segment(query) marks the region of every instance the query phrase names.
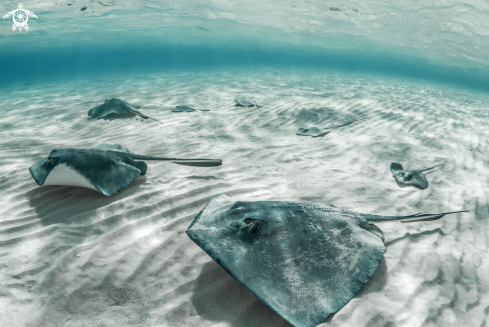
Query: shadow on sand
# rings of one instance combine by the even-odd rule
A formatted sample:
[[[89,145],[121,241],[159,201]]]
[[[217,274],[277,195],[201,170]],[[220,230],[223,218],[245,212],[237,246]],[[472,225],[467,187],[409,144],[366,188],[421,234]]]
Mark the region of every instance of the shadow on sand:
[[[26,196],[29,200],[30,205],[35,211],[42,225],[63,224],[71,224],[73,219],[77,218],[77,223],[89,222],[87,220],[92,219],[94,215],[84,215],[87,213],[109,205],[114,202],[138,192],[140,186],[146,182],[146,176],[140,176],[127,187],[118,193],[109,197],[90,189],[80,187],[62,186],[43,186],[27,192]]]
[[[235,327],[260,327],[264,326],[271,327],[292,327],[289,323],[249,292],[236,281],[216,263],[213,261],[204,265],[200,274],[197,280],[196,288],[191,300],[196,310],[201,317],[206,320],[218,322],[225,322]]]
[[[134,118],[139,116],[135,114],[129,112],[125,114],[117,114],[113,113],[106,116],[102,118],[94,118],[88,117],[87,121],[88,120],[90,121],[103,120],[109,120],[109,121],[121,119],[129,119]]]

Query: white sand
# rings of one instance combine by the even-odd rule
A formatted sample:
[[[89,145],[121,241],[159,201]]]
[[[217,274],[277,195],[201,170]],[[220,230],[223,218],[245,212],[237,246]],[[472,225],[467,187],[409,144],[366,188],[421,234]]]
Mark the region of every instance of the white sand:
[[[325,321],[324,326],[484,326],[489,309],[488,210],[488,147],[489,95],[381,77],[370,78],[326,72],[319,74],[308,72],[229,72],[171,73],[159,76],[142,76],[90,81],[60,81],[45,85],[15,86],[0,91],[0,326],[286,326],[290,325],[239,285],[184,234],[196,214],[214,194],[222,193],[244,200],[284,200],[326,204],[356,211],[389,215],[469,209],[470,213],[447,216],[439,221],[406,224],[378,223],[386,238],[386,254],[374,276],[361,292],[339,312]],[[30,165],[56,148],[92,146],[104,142],[118,142],[138,154],[198,158],[222,158],[223,167],[202,168],[148,161],[148,173],[114,196],[108,197],[88,189],[52,186],[38,187],[28,172]],[[87,110],[113,96],[141,106],[141,112],[161,121],[164,125],[137,117],[121,119],[93,120],[87,118]],[[388,168],[393,160],[413,169],[447,163],[428,177],[430,185],[425,191],[397,185]],[[369,120],[342,128],[319,139],[294,135],[298,127],[323,127],[366,115]],[[233,100],[238,95],[249,96],[264,108],[235,108]],[[170,108],[184,104],[211,112],[171,113]]]

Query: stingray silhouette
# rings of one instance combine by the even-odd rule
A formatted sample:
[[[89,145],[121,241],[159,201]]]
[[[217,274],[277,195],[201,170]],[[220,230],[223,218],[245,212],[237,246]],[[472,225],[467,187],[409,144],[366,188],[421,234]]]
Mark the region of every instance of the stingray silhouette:
[[[435,166],[420,170],[404,170],[402,165],[398,163],[391,163],[390,170],[393,175],[398,182],[403,184],[412,185],[416,186],[422,189],[426,189],[428,186],[428,181],[425,175],[432,172],[434,168],[443,165],[441,164]]]
[[[191,107],[184,105],[179,105],[177,106],[170,111],[175,112],[187,112],[204,111],[211,111],[207,109],[195,109]]]
[[[136,106],[129,103],[119,99],[113,98],[110,100],[105,100],[104,103],[89,110],[88,116],[99,119],[105,117],[110,114],[117,114],[121,115],[129,113],[135,114],[145,119],[151,119],[161,123],[161,122],[155,119],[150,117],[143,114],[138,111],[141,106]]]
[[[310,136],[314,138],[319,137],[321,137],[331,132],[331,129],[347,126],[361,120],[363,120],[367,118],[362,118],[360,119],[355,120],[342,124],[328,127],[324,128],[313,127],[309,128],[299,128],[296,133],[296,135],[303,136]]]
[[[426,221],[438,219],[452,212],[433,214],[417,214],[406,216],[384,216],[358,213],[331,207],[325,207],[302,203],[266,201],[250,202],[239,201],[235,202],[222,194],[213,198],[196,217],[187,231],[188,236],[244,287],[293,325],[297,327],[315,326],[347,304],[370,278],[377,268],[385,251],[383,232],[371,223],[378,222],[399,220],[403,222]]]
[[[73,148],[53,150],[47,158],[41,159],[28,169],[38,185],[66,185],[90,188],[108,196],[115,194],[126,187],[140,175],[145,175],[147,171],[147,164],[141,160],[152,160],[169,161],[176,164],[205,167],[220,166],[223,162],[219,159],[185,159],[156,157],[134,154],[122,145],[116,144],[101,144],[93,147],[77,149]]]

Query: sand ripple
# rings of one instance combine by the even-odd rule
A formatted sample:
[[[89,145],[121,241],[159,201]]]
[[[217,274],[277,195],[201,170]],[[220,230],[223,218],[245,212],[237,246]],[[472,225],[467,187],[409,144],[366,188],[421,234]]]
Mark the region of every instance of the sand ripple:
[[[425,85],[383,77],[364,77],[326,72],[211,72],[175,73],[158,76],[137,76],[96,81],[70,81],[0,90],[0,159],[0,309],[0,326],[225,326],[290,326],[280,317],[243,289],[185,235],[185,229],[213,194],[225,193],[237,199],[285,200],[327,204],[356,211],[383,214],[404,214],[470,209],[469,214],[447,216],[440,221],[408,224],[392,223],[379,224],[386,237],[387,252],[373,278],[349,304],[325,322],[325,326],[484,326],[489,306],[488,228],[489,224],[487,162],[489,130],[488,95],[433,85]],[[223,158],[223,167],[214,168],[189,167],[149,161],[148,173],[111,198],[90,190],[70,187],[37,187],[27,169],[54,148],[90,146],[106,142],[118,142],[139,154],[196,158]],[[133,117],[92,120],[87,117],[87,110],[112,96],[140,105],[142,112],[164,123]],[[428,177],[431,186],[424,191],[397,185],[387,168],[394,161],[415,169],[446,163]],[[298,127],[325,127],[365,116],[369,119],[331,132],[321,139],[295,136]],[[263,108],[234,108],[234,97],[245,96],[257,101]],[[171,113],[170,108],[184,104],[211,112]]]

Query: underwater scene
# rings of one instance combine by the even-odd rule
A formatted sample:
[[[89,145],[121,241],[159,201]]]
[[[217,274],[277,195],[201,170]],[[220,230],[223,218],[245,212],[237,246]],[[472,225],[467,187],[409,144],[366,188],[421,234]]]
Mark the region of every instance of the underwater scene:
[[[108,326],[329,327],[487,326],[489,314],[489,3],[485,1],[275,0],[44,0],[20,2],[0,1],[0,284],[0,327]]]

